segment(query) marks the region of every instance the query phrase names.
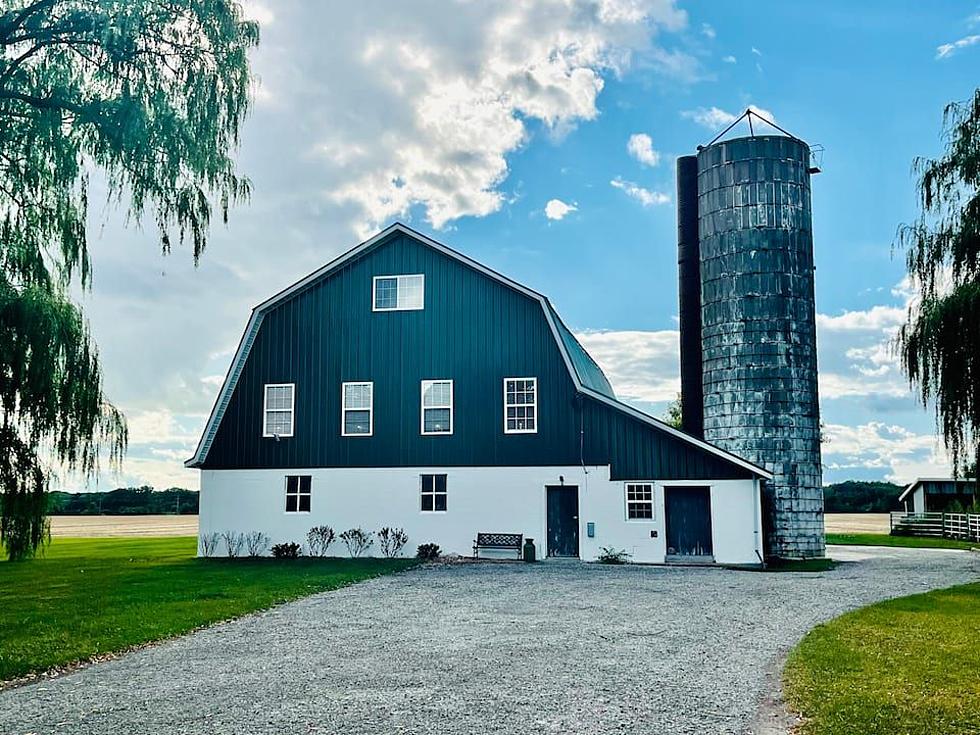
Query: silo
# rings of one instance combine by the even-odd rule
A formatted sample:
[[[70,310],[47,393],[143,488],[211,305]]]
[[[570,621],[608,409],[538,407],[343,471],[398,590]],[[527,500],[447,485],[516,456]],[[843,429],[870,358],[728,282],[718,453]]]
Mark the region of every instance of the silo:
[[[753,136],[720,141],[701,149],[697,155],[698,227],[701,286],[701,331],[704,439],[775,473],[774,480],[766,484],[764,510],[767,555],[779,558],[821,557],[825,554],[815,324],[813,241],[811,228],[809,146],[797,138],[781,136]]]

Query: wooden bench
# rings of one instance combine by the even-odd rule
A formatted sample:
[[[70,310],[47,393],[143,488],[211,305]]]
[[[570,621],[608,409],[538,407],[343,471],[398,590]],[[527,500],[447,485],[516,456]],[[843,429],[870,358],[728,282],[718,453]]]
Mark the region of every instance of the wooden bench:
[[[523,539],[522,534],[508,533],[478,533],[473,545],[474,558],[479,558],[479,549],[488,549],[513,550],[517,552],[517,559],[521,558]]]

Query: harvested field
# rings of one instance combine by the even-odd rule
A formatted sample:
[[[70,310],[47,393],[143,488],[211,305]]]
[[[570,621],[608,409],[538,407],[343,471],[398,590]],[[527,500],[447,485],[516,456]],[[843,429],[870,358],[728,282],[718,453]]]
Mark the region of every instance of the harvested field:
[[[143,536],[196,536],[198,532],[198,515],[141,515],[119,516],[92,516],[51,516],[51,534],[56,537],[120,537]]]
[[[867,533],[886,534],[890,533],[889,514],[885,513],[839,513],[825,515],[825,529],[826,533],[846,534],[851,533]]]

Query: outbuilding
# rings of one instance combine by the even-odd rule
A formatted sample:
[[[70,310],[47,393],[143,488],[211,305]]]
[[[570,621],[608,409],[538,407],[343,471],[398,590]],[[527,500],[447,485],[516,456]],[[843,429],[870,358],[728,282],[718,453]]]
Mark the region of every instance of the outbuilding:
[[[899,497],[906,511],[915,513],[936,512],[945,512],[955,505],[959,506],[961,510],[973,506],[977,500],[976,490],[977,484],[975,479],[967,478],[937,477],[924,477],[916,479],[907,486]]]
[[[255,307],[196,451],[186,466],[201,469],[200,532],[264,532],[274,542],[303,542],[310,527],[327,524],[336,530],[403,527],[411,544],[436,543],[445,552],[471,555],[478,534],[511,534],[534,539],[540,557],[598,558],[604,548],[626,551],[635,562],[758,564],[762,562],[761,486],[773,476],[767,470],[675,428],[619,400],[604,373],[562,321],[548,298],[401,224],[395,224]],[[516,556],[504,548],[488,554]]]

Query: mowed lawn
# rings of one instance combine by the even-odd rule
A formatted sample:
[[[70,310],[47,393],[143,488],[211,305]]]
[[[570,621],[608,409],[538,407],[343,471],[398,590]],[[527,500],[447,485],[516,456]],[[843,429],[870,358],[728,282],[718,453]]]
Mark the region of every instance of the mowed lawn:
[[[879,603],[844,615],[811,631],[791,654],[784,675],[787,701],[807,718],[799,731],[804,735],[897,735],[963,735],[980,731],[980,582]]]
[[[195,537],[162,538],[54,539],[42,557],[26,562],[0,562],[0,681],[120,650],[138,644],[171,637],[193,629],[313,593],[336,588],[379,575],[409,568],[417,562],[407,559],[317,559],[277,560],[268,558],[197,559]]]
[[[902,547],[915,548],[937,548],[966,550],[980,546],[975,542],[935,537],[901,536],[894,536],[887,534],[859,533],[826,533],[826,544]]]

